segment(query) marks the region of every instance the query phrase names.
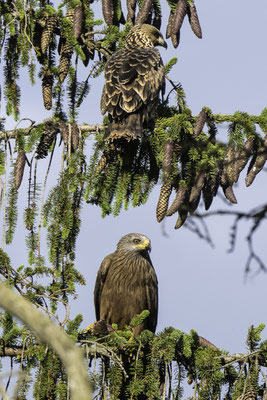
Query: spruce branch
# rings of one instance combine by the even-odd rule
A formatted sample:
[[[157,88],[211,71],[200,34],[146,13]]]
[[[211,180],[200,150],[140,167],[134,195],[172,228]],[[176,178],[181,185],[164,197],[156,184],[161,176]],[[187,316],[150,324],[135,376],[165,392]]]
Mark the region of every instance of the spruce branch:
[[[44,198],[47,181],[49,173],[51,166],[55,148],[56,142],[57,141],[54,141],[53,148],[51,152],[51,153],[47,169],[43,184],[40,206],[39,211],[38,233],[38,253],[39,261],[41,258],[41,235],[42,219],[42,215],[44,203]]]

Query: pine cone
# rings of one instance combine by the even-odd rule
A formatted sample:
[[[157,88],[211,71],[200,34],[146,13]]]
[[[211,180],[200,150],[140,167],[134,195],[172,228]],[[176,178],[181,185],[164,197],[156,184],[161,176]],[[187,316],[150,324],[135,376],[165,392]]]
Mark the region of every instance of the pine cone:
[[[130,22],[132,24],[134,23],[135,17],[135,13],[137,0],[127,0],[127,12],[128,10],[127,18],[127,22]]]
[[[113,8],[113,4],[112,0],[102,0],[102,13],[105,21],[108,26],[112,25],[113,23],[113,16],[114,12]]]
[[[25,165],[26,160],[26,156],[24,151],[20,151],[18,154],[15,165],[14,170],[14,184],[16,189],[18,190],[21,184],[23,176]]]
[[[200,195],[200,194],[205,182],[206,173],[203,171],[198,171],[196,175],[193,183],[189,199],[189,203],[192,203],[196,201]]]
[[[189,199],[188,211],[192,214],[197,208],[199,204],[201,196],[201,191],[204,185],[205,181],[206,173],[202,171],[199,171],[196,175],[193,182]]]
[[[97,173],[95,174],[99,174],[103,171],[107,164],[108,160],[106,155],[105,152],[104,152],[101,157],[99,161],[95,171]]]
[[[235,165],[235,149],[233,144],[228,144],[228,146],[226,150],[223,162],[223,167],[221,179],[221,185],[223,186],[229,183],[230,184],[232,185],[234,181],[234,175],[235,173],[234,169]]]
[[[174,229],[178,229],[184,224],[186,220],[188,215],[188,211],[185,209],[180,209],[179,211],[179,215],[176,223]]]
[[[171,34],[171,40],[174,48],[177,48],[180,42],[180,31],[178,31],[177,34]]]
[[[228,183],[226,183],[226,184],[222,186],[223,190],[224,193],[226,198],[231,202],[235,204],[237,204],[237,200],[233,191],[232,184]]]
[[[85,41],[86,42],[82,44],[81,47],[85,55],[85,59],[83,60],[82,60],[85,67],[88,65],[90,59],[94,60],[95,46],[94,42],[92,38],[93,37],[88,36]]]
[[[42,92],[44,107],[48,110],[50,110],[52,106],[52,92],[53,80],[53,76],[51,72],[47,69],[44,71],[44,75],[42,81]]]
[[[256,176],[262,169],[267,159],[267,136],[266,134],[262,145],[258,149],[256,158],[253,158],[248,170],[247,175],[245,179],[246,185],[247,187],[251,185],[254,180]]]
[[[187,191],[187,187],[183,184],[181,184],[178,189],[174,200],[167,212],[166,215],[166,216],[170,216],[177,212],[179,208],[183,205],[186,198]]]
[[[172,188],[172,187],[171,183],[166,183],[162,185],[158,201],[156,211],[157,222],[161,222],[165,216],[168,206],[169,198],[171,194]]]
[[[196,138],[202,131],[205,123],[207,119],[207,114],[205,110],[206,109],[202,109],[198,116],[196,123],[194,127],[193,137]]]
[[[52,41],[54,30],[56,26],[57,20],[57,15],[55,14],[51,15],[49,15],[46,19],[44,28],[41,35],[41,53],[46,55],[47,49]]]
[[[73,51],[73,48],[71,44],[65,41],[65,42],[61,47],[60,59],[59,64],[58,70],[59,78],[60,83],[63,83],[68,73],[71,59]]]
[[[255,140],[252,136],[251,138],[247,139],[244,145],[241,149],[236,152],[235,156],[235,160],[233,178],[234,182],[237,182],[240,174],[243,169],[244,169],[252,152]]]
[[[68,126],[65,121],[61,120],[59,122],[59,127],[61,136],[66,146],[67,144],[68,146],[69,138],[69,131]]]
[[[188,5],[187,11],[190,24],[191,28],[193,32],[197,37],[201,39],[202,37],[202,32],[198,17],[197,11],[194,3],[190,2],[191,3],[187,3]]]
[[[78,148],[79,142],[79,130],[77,125],[76,122],[72,122],[71,127],[71,144],[74,151]]]
[[[171,36],[171,32],[174,14],[171,9],[169,16],[168,22],[166,30],[166,39],[170,38]]]
[[[169,138],[165,143],[164,152],[162,164],[162,169],[164,178],[164,182],[167,181],[171,172],[172,167],[173,151],[173,140]]]
[[[36,154],[36,159],[41,159],[46,157],[48,153],[50,147],[55,137],[58,132],[58,124],[57,124],[52,121],[46,121],[45,123],[44,132],[41,137],[36,151],[37,155]]]
[[[187,1],[185,0],[178,0],[176,8],[176,11],[172,20],[172,27],[171,31],[172,35],[176,35],[179,31],[181,27],[185,16],[187,12]]]
[[[146,23],[148,22],[147,19],[150,13],[151,13],[152,7],[152,0],[144,0],[141,8],[138,13],[136,20],[136,24],[142,24],[146,22]]]
[[[75,39],[76,39],[77,41],[80,36],[82,31],[83,21],[83,11],[81,6],[79,5],[78,5],[74,8],[73,25],[73,34]]]
[[[214,176],[209,175],[206,179],[202,191],[203,199],[206,211],[207,210],[210,208],[213,200],[213,197],[215,197],[217,193],[219,185],[219,171],[216,172],[218,173]]]

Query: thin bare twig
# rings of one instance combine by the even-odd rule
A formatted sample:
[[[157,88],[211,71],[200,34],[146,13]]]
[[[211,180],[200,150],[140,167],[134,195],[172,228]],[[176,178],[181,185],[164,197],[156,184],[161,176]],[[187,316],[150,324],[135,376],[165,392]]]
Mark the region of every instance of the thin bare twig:
[[[122,371],[125,378],[127,380],[128,376],[125,370],[122,362],[118,356],[112,349],[108,348],[100,343],[98,343],[95,341],[84,340],[80,340],[81,345],[82,344],[86,344],[87,345],[85,349],[87,355],[90,354],[94,355],[98,354],[101,356],[107,357],[112,360],[119,366]],[[91,346],[89,348],[88,344],[89,345]]]

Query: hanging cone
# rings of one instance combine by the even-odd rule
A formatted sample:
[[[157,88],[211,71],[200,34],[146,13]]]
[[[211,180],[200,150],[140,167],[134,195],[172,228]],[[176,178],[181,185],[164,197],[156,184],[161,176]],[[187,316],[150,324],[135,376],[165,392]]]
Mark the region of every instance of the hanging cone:
[[[245,179],[246,185],[247,187],[251,185],[254,180],[256,176],[262,169],[267,159],[267,134],[264,139],[263,143],[258,149],[256,158],[252,160],[252,165],[250,165],[247,175]]]
[[[200,25],[198,16],[196,8],[194,3],[192,2],[186,4],[188,4],[187,13],[188,11],[188,16],[191,28],[193,32],[197,37],[201,39],[202,37],[202,30]]]
[[[57,15],[55,14],[51,15],[49,15],[46,19],[44,28],[41,35],[41,53],[46,55],[47,49],[52,41],[53,37],[53,34],[56,26],[57,20]]]
[[[141,8],[138,13],[136,20],[136,24],[142,24],[149,21],[146,20],[151,12],[152,8],[152,0],[144,0]]]
[[[24,151],[20,151],[18,154],[15,165],[14,170],[14,184],[16,189],[18,190],[21,184],[23,176],[25,166],[26,156]]]
[[[176,35],[179,31],[182,25],[184,18],[187,13],[187,1],[185,0],[178,0],[176,8],[176,11],[172,20],[172,26],[171,33],[174,35]]]
[[[71,141],[72,147],[74,151],[78,148],[79,142],[79,130],[76,122],[72,122],[71,127]]]
[[[171,37],[172,23],[174,15],[174,12],[173,14],[172,9],[170,12],[168,21],[166,31],[166,39],[170,38]]]
[[[193,137],[196,138],[202,131],[204,126],[207,119],[207,114],[205,110],[206,109],[202,109],[198,116],[196,123],[194,127]]]
[[[245,167],[252,153],[254,145],[255,140],[252,136],[251,138],[247,139],[243,146],[240,150],[236,151],[235,158],[234,169],[233,178],[234,182],[237,182],[240,174],[241,172]]]
[[[156,217],[158,222],[161,222],[163,219],[166,213],[168,206],[169,198],[171,194],[172,188],[172,187],[171,183],[166,183],[162,185],[158,201],[156,211]]]
[[[188,215],[188,211],[184,209],[180,209],[179,211],[179,215],[176,223],[174,229],[178,229],[184,224],[186,220]]]
[[[53,76],[49,70],[48,69],[44,71],[44,75],[42,81],[42,91],[43,101],[44,107],[48,110],[50,110],[52,106],[52,92],[53,80]]]
[[[65,41],[65,42],[61,47],[60,59],[59,64],[58,71],[59,79],[60,83],[63,83],[68,73],[71,59],[73,51],[73,48],[71,44]]]
[[[178,189],[174,200],[167,212],[166,215],[166,216],[170,216],[177,212],[179,208],[183,205],[186,198],[187,190],[187,189],[186,185],[182,184],[181,184]]]
[[[59,122],[60,133],[63,140],[66,146],[67,144],[68,146],[69,138],[69,131],[68,126],[65,121],[61,120]]]
[[[80,36],[82,31],[83,19],[83,11],[81,6],[79,5],[78,5],[74,8],[73,25],[73,34],[75,39],[76,39],[77,41]]]
[[[170,139],[167,139],[165,144],[164,151],[163,159],[162,163],[163,179],[165,181],[167,181],[171,172],[172,167],[173,153],[174,144],[173,146],[173,140],[169,138]]]
[[[114,12],[113,9],[113,5],[112,0],[102,0],[102,13],[105,21],[108,26],[109,26],[113,24],[113,16]]]

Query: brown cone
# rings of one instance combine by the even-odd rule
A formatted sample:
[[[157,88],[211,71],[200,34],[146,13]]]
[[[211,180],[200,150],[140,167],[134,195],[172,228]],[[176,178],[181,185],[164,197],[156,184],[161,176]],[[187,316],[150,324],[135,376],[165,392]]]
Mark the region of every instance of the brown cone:
[[[71,142],[73,150],[76,150],[78,148],[79,142],[79,130],[77,125],[76,122],[72,122],[71,127]]]
[[[45,26],[42,32],[41,37],[41,52],[42,54],[46,54],[47,49],[52,41],[54,30],[56,26],[57,20],[57,16],[54,14],[48,16],[45,22]]]
[[[80,36],[82,31],[83,17],[83,11],[81,6],[77,5],[74,10],[73,23],[73,34],[75,39],[77,40]]]
[[[43,101],[44,107],[48,110],[50,110],[52,106],[52,92],[53,80],[53,76],[49,70],[48,70],[44,72],[44,75],[42,81],[42,91]]]
[[[187,191],[187,187],[184,185],[180,185],[177,192],[174,200],[167,212],[166,215],[166,216],[170,216],[177,212],[179,208],[183,205],[185,200]]]
[[[26,160],[26,156],[24,151],[20,151],[18,154],[15,165],[14,170],[14,184],[16,189],[19,189],[20,186],[22,181],[25,165]]]
[[[156,211],[157,222],[161,222],[165,216],[168,206],[169,198],[171,194],[172,188],[172,187],[171,183],[166,183],[162,185],[158,201]]]
[[[62,45],[61,50],[59,65],[58,69],[59,79],[60,83],[63,83],[68,73],[70,64],[71,57],[73,52],[73,48],[71,44],[67,42],[66,42]]]
[[[200,25],[196,8],[194,4],[190,2],[189,4],[188,2],[188,16],[191,28],[193,32],[197,37],[201,39],[202,37],[202,30]]]

